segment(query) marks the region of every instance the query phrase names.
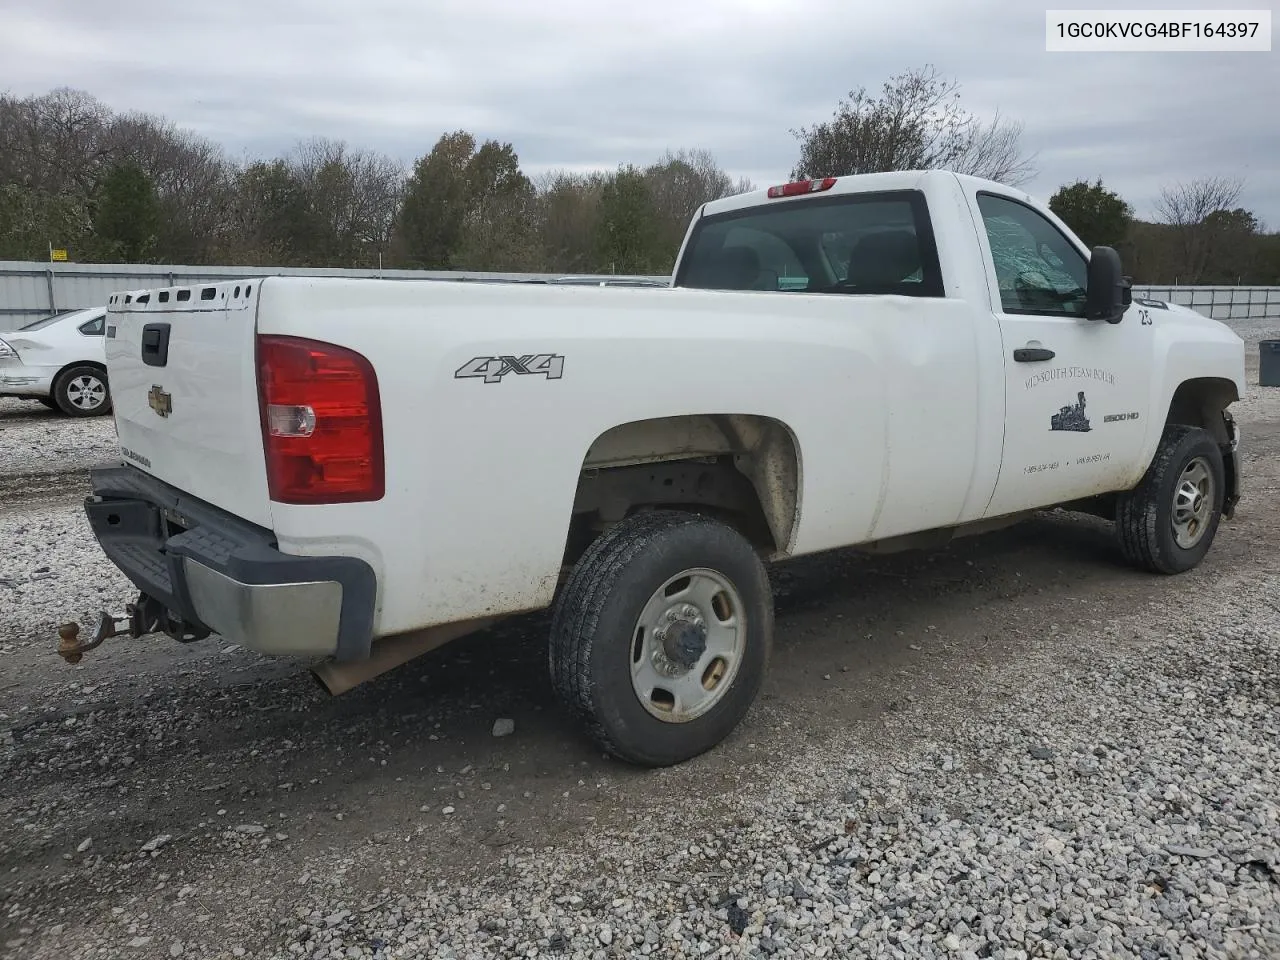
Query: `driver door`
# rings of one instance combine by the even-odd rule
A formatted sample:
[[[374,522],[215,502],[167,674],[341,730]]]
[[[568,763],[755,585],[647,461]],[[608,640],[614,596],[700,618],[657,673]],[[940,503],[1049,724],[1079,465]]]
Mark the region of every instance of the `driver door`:
[[[1009,196],[977,191],[968,200],[980,225],[993,307],[1003,339],[1005,380],[1005,436],[999,477],[985,515],[991,517],[1061,503],[1131,486],[1141,471],[1137,462],[1148,430],[1151,344],[1147,327],[1132,310],[1119,325],[1085,320],[1088,262],[1084,253],[1049,219],[1034,208]]]

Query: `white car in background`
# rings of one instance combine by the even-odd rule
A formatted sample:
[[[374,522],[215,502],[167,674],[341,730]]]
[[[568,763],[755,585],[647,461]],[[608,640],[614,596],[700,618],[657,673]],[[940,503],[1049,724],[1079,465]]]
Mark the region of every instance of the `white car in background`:
[[[34,399],[69,416],[82,417],[108,414],[112,408],[104,358],[105,306],[60,313],[34,321],[13,331],[0,334],[0,396]]]

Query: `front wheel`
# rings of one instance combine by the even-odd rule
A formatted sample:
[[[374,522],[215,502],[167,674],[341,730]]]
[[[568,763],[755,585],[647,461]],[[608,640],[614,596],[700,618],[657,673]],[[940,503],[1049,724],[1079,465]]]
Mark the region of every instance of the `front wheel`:
[[[607,752],[627,762],[654,767],[680,763],[713,748],[736,727],[748,711],[763,681],[772,640],[773,601],[765,569],[748,540],[723,523],[688,513],[655,510],[635,515],[615,525],[588,548],[563,588],[553,613],[550,643],[550,675],[559,696]]]
[[[77,365],[66,370],[58,376],[53,385],[52,398],[60,411],[69,416],[84,417],[106,414],[111,411],[111,399],[106,373],[100,368],[87,365]]]
[[[1221,450],[1209,432],[1197,427],[1173,424],[1166,427],[1154,459],[1137,488],[1118,497],[1116,519],[1117,532],[1126,559],[1139,568],[1158,573],[1175,574],[1192,569],[1202,561],[1217,534],[1225,495],[1225,474]]]

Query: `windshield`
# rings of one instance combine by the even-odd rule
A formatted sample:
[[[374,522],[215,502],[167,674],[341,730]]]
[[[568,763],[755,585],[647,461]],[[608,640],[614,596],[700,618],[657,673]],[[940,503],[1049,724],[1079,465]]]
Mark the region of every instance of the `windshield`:
[[[942,284],[936,249],[923,196],[917,190],[890,193],[860,194],[791,201],[708,217],[697,223],[679,268],[675,285],[693,288],[847,294],[893,294],[915,296],[942,296]]]

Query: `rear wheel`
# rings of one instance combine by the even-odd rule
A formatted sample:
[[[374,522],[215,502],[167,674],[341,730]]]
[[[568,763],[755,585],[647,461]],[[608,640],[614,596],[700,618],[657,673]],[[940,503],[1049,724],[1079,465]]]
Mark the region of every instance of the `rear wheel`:
[[[1117,531],[1124,554],[1132,564],[1148,571],[1169,574],[1185,572],[1199,564],[1210,548],[1219,526],[1225,493],[1225,475],[1220,447],[1203,428],[1173,424],[1166,427],[1155,457],[1137,488],[1119,496],[1116,517]]]
[[[107,414],[111,409],[111,399],[106,373],[98,367],[86,365],[77,365],[62,372],[55,381],[53,386],[52,399],[60,411],[69,416],[83,417]]]
[[[765,674],[772,637],[773,607],[767,575],[751,544],[733,529],[717,521],[682,512],[656,511],[634,515],[611,528],[588,548],[565,584],[554,610],[550,646],[551,677],[558,694],[605,750],[623,760],[645,766],[665,766],[687,760],[714,747],[738,725],[753,703]]]

